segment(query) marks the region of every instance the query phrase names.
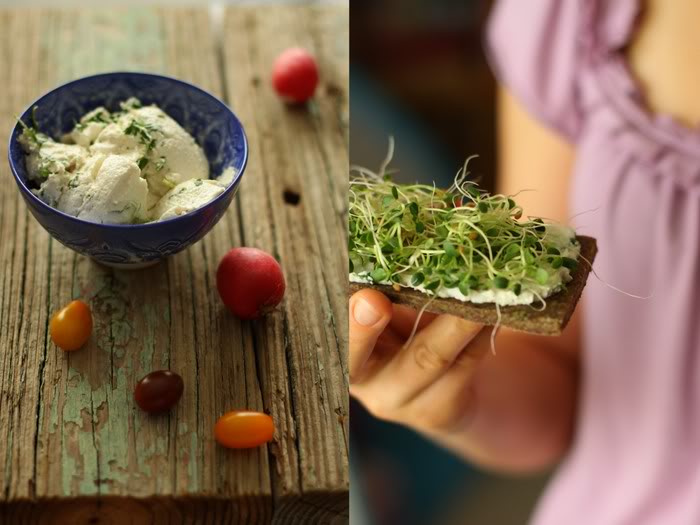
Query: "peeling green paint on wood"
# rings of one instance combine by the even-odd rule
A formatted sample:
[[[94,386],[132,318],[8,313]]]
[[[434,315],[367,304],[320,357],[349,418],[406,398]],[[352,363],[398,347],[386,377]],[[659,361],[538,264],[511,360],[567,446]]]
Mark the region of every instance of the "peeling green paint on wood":
[[[144,304],[144,320],[146,324],[143,342],[143,348],[139,355],[140,359],[141,368],[147,370],[154,365],[153,360],[155,348],[155,342],[157,326],[157,316],[155,308],[152,304]],[[162,366],[162,361],[158,363]]]
[[[64,446],[62,460],[63,468],[62,475],[63,493],[97,494],[98,467],[97,452],[95,447],[92,418],[90,413],[92,388],[81,372],[71,367],[69,370],[67,386],[71,390],[71,394],[63,407],[62,413]]]

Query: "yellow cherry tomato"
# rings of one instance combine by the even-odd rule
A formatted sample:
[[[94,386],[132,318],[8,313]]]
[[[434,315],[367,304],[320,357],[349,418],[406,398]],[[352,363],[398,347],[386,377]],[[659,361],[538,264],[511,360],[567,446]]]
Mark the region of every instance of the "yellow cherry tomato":
[[[216,440],[225,447],[230,448],[247,448],[256,447],[271,440],[274,433],[274,424],[272,418],[268,415],[260,412],[246,411],[231,411],[220,417],[216,423],[214,431]]]
[[[56,313],[55,313],[50,322],[50,334],[53,341],[60,349],[67,351],[73,351],[78,349],[84,345],[90,337],[92,329],[92,317],[89,307],[83,302],[79,300],[74,300]]]

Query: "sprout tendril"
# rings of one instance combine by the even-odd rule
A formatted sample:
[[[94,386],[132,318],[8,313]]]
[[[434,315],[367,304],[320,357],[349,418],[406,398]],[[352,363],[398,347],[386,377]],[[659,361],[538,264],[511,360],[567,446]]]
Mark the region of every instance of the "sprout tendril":
[[[559,289],[576,266],[577,245],[575,240],[568,251],[562,251],[561,237],[550,231],[549,224],[540,218],[530,217],[522,219],[523,211],[511,195],[488,194],[468,178],[470,157],[458,171],[450,188],[444,190],[428,184],[394,184],[387,170],[394,148],[393,139],[378,173],[363,167],[352,166],[349,194],[350,272],[377,283],[418,287],[432,296],[445,287],[457,289],[464,295],[486,290],[510,291],[516,297],[528,291],[541,302],[550,290]]]

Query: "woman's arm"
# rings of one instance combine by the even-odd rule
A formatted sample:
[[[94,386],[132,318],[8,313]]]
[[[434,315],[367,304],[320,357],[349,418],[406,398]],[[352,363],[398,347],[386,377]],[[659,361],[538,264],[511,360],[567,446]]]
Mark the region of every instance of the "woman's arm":
[[[556,462],[569,447],[575,414],[579,347],[579,316],[577,312],[561,338],[540,337],[503,330],[498,339],[496,356],[488,354],[482,362],[474,380],[476,402],[473,421],[464,439],[454,436],[443,438],[445,443],[483,466],[507,470],[516,470],[543,467]],[[499,193],[512,194],[528,189],[518,195],[518,202],[528,214],[546,217],[566,224],[569,218],[568,199],[574,151],[571,145],[530,116],[507,90],[501,87],[498,92],[498,150],[499,175],[497,183]]]
[[[503,470],[525,470],[548,466],[560,459],[569,446],[575,417],[578,376],[578,357],[580,346],[580,316],[578,310],[560,338],[541,337],[503,330],[498,338],[496,355],[487,354],[474,378],[475,398],[474,418],[465,436],[446,436],[437,439],[483,466]],[[518,195],[518,202],[528,214],[546,217],[562,223],[569,223],[568,196],[574,157],[574,148],[561,137],[535,120],[505,88],[498,90],[498,150],[499,176],[497,182],[499,193],[512,194],[532,188]]]
[[[525,189],[534,190],[519,193],[517,203],[523,207],[525,213],[549,218],[565,224],[569,222],[568,200],[574,157],[574,148],[560,136],[542,125],[526,112],[515,98],[501,86],[498,91],[497,124],[498,168],[497,189],[499,193],[513,194]]]
[[[479,333],[478,327],[452,316],[441,316],[422,326],[410,348],[400,348],[416,314],[391,305],[386,298],[371,290],[362,290],[350,299],[350,349],[351,391],[376,416],[408,425],[466,458],[487,468],[509,471],[526,471],[544,468],[559,460],[569,446],[574,422],[577,392],[579,338],[576,314],[561,338],[541,337],[503,330],[497,338],[495,355],[489,351],[488,327]],[[568,185],[573,155],[572,148],[531,118],[510,95],[502,91],[499,98],[500,191],[511,194],[528,187],[538,190],[518,196],[527,212],[566,222]],[[368,305],[375,316],[362,315]]]

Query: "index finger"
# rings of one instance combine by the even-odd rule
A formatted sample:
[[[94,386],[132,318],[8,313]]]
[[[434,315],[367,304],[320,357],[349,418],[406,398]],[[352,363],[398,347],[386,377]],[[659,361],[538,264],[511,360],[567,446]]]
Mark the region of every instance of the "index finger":
[[[400,352],[382,372],[387,385],[391,385],[391,390],[397,404],[404,404],[415,397],[441,377],[482,329],[481,325],[450,315],[445,314],[439,316],[425,328],[417,333],[412,342]]]
[[[419,312],[413,308],[403,305],[393,304],[393,315],[390,324],[391,329],[400,337],[406,339],[411,335],[417,317]],[[419,321],[417,330],[420,330],[432,322],[438,315],[430,312],[424,312]]]

